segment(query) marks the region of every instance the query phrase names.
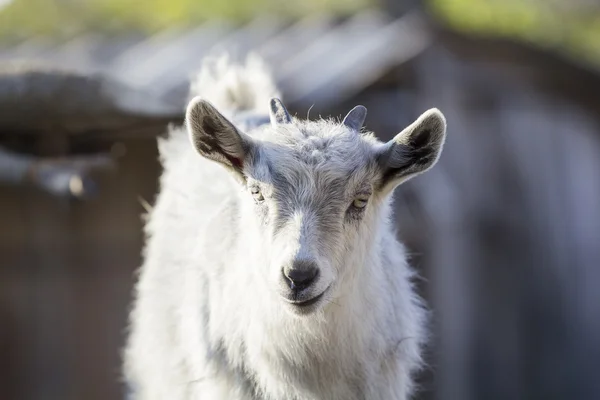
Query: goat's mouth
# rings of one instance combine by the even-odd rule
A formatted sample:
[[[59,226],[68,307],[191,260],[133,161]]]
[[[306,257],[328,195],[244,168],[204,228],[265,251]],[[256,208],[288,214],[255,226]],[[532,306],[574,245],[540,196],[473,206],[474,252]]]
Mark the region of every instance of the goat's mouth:
[[[290,305],[295,312],[301,314],[305,314],[309,313],[317,308],[317,304],[321,302],[329,288],[328,286],[324,291],[317,295],[309,299],[304,299],[300,300],[296,298],[285,298],[286,302]]]

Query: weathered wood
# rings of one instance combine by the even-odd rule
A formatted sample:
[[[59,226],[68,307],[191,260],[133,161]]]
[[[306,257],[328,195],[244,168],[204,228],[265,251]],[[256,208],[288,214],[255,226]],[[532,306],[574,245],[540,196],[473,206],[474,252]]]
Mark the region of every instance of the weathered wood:
[[[179,107],[157,100],[141,91],[131,89],[108,78],[97,75],[88,76],[38,65],[20,64],[2,64],[0,68],[0,135],[12,133],[45,134],[50,135],[54,132],[65,134],[84,134],[88,132],[128,130],[134,128],[164,127],[169,122],[181,120],[183,112]]]
[[[155,138],[124,139],[128,151],[118,162],[119,174],[100,177],[101,190],[96,197],[84,202],[63,202],[26,187],[0,186],[0,321],[0,399],[102,400],[122,398],[120,375],[120,352],[134,271],[139,264],[142,239],[142,215],[144,211],[138,200],[138,195],[151,202],[156,191],[158,168]]]

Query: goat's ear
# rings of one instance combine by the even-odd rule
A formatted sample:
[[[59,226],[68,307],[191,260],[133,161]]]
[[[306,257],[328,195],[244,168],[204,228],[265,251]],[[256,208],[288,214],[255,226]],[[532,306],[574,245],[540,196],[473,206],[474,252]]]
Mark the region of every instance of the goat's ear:
[[[362,128],[366,119],[367,111],[366,107],[362,106],[363,105],[358,105],[351,110],[345,117],[342,123],[349,128],[354,131],[359,132]]]
[[[377,161],[381,169],[381,181],[380,188],[385,191],[390,191],[401,183],[431,168],[437,161],[442,150],[445,139],[446,129],[446,121],[444,116],[438,109],[430,109],[424,113],[414,122],[397,135],[390,141],[377,150]]]
[[[195,96],[188,105],[186,113],[186,125],[191,142],[197,151],[203,156],[209,159],[220,163],[235,173],[238,178],[243,178],[243,165],[249,155],[252,145],[252,139],[247,135],[237,130],[235,126],[207,101]]]
[[[274,126],[285,124],[288,124],[292,122],[292,118],[281,100],[276,98],[272,98],[269,103],[271,124]]]

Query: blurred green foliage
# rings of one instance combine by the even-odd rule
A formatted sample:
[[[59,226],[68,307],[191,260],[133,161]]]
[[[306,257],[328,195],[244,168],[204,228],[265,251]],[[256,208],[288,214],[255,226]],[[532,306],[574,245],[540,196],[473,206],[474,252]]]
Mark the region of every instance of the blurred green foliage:
[[[260,14],[271,14],[289,17],[297,17],[319,12],[329,12],[337,14],[350,13],[369,6],[372,0],[303,0],[299,1],[275,0],[87,0],[13,0],[7,6],[0,10],[0,38],[29,37],[38,35],[52,37],[69,37],[81,32],[94,31],[108,33],[117,33],[125,31],[152,32],[169,27],[188,26],[209,19],[220,18],[242,22]]]
[[[152,0],[136,0],[14,0],[0,10],[0,38],[22,39],[34,36],[46,36],[52,38],[71,37],[82,32],[121,33],[125,31],[152,32],[169,27],[189,26],[211,18],[220,18],[243,22],[257,15],[266,13],[288,17],[297,17],[320,12],[344,14],[385,3],[381,0]],[[577,57],[600,65],[600,0],[422,0],[436,16],[454,28],[471,34],[508,37],[532,42],[537,45],[555,48]]]
[[[476,35],[505,37],[527,41],[539,46],[558,50],[578,59],[600,65],[600,1],[596,0],[428,0],[433,13],[455,29]]]

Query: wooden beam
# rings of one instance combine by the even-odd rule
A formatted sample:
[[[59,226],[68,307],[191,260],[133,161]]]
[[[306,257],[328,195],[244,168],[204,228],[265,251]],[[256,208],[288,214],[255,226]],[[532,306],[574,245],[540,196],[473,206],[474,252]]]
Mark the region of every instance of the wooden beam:
[[[88,156],[55,158],[39,158],[28,155],[15,153],[0,147],[0,184],[19,185],[29,185],[34,186],[58,197],[77,198],[85,198],[92,195],[96,192],[96,184],[90,173],[95,170],[107,170],[115,168],[115,161],[108,155],[101,154]]]

